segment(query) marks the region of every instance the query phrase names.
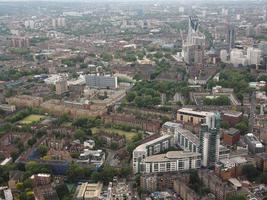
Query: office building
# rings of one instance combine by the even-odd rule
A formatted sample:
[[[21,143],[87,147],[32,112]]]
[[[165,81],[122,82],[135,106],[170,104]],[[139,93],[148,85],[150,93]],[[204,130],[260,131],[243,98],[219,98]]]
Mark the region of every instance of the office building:
[[[254,134],[250,133],[249,133],[244,136],[245,143],[248,145],[248,150],[253,154],[260,153],[264,152],[264,146]]]
[[[199,29],[199,22],[197,17],[195,16],[191,16],[189,17],[188,32],[187,37],[185,41],[183,41],[182,53],[184,60],[187,64],[201,64],[203,63],[204,55],[205,40],[205,35],[200,32]]]
[[[230,63],[231,63],[236,67],[238,67],[240,65],[246,66],[248,65],[248,61],[246,56],[244,54],[242,50],[238,49],[232,49],[230,52]]]
[[[259,65],[261,60],[261,54],[262,54],[261,50],[257,48],[250,47],[248,48],[247,49],[247,56],[248,64],[251,65]]]
[[[201,166],[201,155],[198,153],[189,152],[183,151],[170,151],[165,154],[160,154],[149,156],[142,160],[140,165],[141,167],[141,173],[145,173],[170,172],[174,172],[187,170],[200,168]]]
[[[99,182],[97,183],[89,183],[85,182],[87,183],[83,183],[77,187],[76,192],[74,196],[74,199],[77,200],[96,200],[100,199],[101,193],[103,186],[103,184]]]
[[[49,174],[34,174],[36,175],[32,175],[30,179],[31,179],[34,186],[41,186],[50,184],[52,180],[51,177],[51,175]]]
[[[240,136],[240,132],[239,130],[234,128],[229,128],[231,129],[224,130],[223,133],[223,143],[230,146],[237,144],[238,140],[239,142]]]
[[[200,137],[200,151],[202,158],[202,165],[206,167],[212,165],[213,165],[218,161],[219,157],[220,134],[219,132],[220,126],[220,114],[218,113],[213,113],[212,122],[212,126],[210,126],[206,123],[201,124]]]
[[[55,83],[56,91],[56,93],[57,95],[61,95],[67,92],[68,90],[67,80],[63,79],[60,80]]]
[[[140,172],[140,164],[142,160],[149,156],[157,154],[162,152],[168,149],[174,145],[173,142],[173,136],[171,135],[164,135],[160,137],[146,143],[140,145],[134,149],[133,154],[133,172],[136,173]]]
[[[174,139],[174,144],[180,147],[181,148],[185,151],[187,151],[195,153],[199,152],[199,138],[190,131],[182,128],[181,125],[181,124],[171,122],[167,122],[163,124],[162,129],[162,133],[165,134],[173,135]]]
[[[235,46],[235,27],[231,25],[229,25],[227,29],[227,37],[226,35],[227,42],[229,46],[229,50],[233,49]]]
[[[226,63],[228,59],[228,55],[227,50],[223,49],[220,51],[220,57],[221,61]]]
[[[89,74],[85,76],[86,84],[87,85],[91,88],[105,88],[116,89],[118,87],[117,78],[118,77],[106,75],[90,74]]]

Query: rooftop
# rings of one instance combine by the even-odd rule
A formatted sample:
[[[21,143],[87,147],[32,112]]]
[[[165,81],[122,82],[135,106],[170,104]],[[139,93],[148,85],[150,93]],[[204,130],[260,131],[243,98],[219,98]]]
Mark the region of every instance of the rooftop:
[[[195,157],[200,156],[200,154],[198,153],[189,152],[181,151],[170,151],[165,154],[161,154],[155,155],[150,156],[144,159],[144,162],[159,162],[170,161],[176,159],[182,158]]]
[[[194,110],[191,108],[183,108],[181,109],[180,109],[176,112],[184,113],[192,115],[197,115],[203,117],[214,115],[214,114],[213,112],[199,111]]]
[[[173,137],[170,135],[164,135],[160,137],[146,143],[142,144],[137,147],[136,147],[135,151],[145,151],[146,147],[150,145],[154,144],[163,140],[169,139]]]

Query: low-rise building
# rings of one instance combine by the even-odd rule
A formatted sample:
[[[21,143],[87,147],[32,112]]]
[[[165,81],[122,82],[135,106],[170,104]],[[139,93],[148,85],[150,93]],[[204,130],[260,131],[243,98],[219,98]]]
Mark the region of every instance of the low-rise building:
[[[49,174],[34,174],[36,175],[32,175],[31,178],[33,185],[36,186],[49,185],[47,184],[51,183],[51,175]]]
[[[237,144],[238,140],[239,142],[240,136],[240,132],[239,130],[234,128],[230,128],[230,129],[223,130],[223,142],[224,144],[232,146],[233,145]]]
[[[235,178],[241,176],[242,174],[242,169],[244,165],[248,163],[247,159],[243,157],[232,157],[234,158],[222,159],[216,163],[215,168],[215,174],[224,180],[227,180],[231,178]]]
[[[254,134],[250,133],[249,133],[245,135],[244,138],[245,141],[248,146],[249,151],[253,154],[260,153],[264,152],[264,146]]]
[[[234,126],[242,120],[242,116],[243,116],[242,112],[234,111],[223,111],[222,114],[222,121],[230,125],[230,126]]]
[[[17,107],[38,107],[43,103],[43,99],[42,97],[38,97],[26,95],[17,95],[19,96],[9,97],[11,98],[6,98],[6,102],[10,105],[15,105]]]
[[[141,172],[144,173],[149,173],[166,172],[185,171],[183,170],[197,169],[201,167],[201,155],[198,153],[189,152],[183,151],[170,151],[165,154],[160,154],[149,156],[142,160],[141,163]]]
[[[97,183],[91,183],[85,182],[87,183],[83,183],[77,187],[76,192],[74,195],[74,199],[77,200],[96,200],[100,199],[103,186],[103,184],[99,182]]]
[[[258,154],[255,156],[257,168],[264,172],[267,172],[267,153],[260,153],[262,154]]]

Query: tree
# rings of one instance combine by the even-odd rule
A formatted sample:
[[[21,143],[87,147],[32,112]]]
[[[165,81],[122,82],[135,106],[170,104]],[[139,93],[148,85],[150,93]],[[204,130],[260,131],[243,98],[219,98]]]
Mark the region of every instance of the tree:
[[[86,135],[84,131],[81,129],[77,129],[75,132],[74,137],[76,139],[80,139],[78,140],[83,141],[84,140]]]
[[[242,194],[230,194],[227,198],[227,200],[246,200],[246,197]]]
[[[236,124],[235,128],[239,130],[242,134],[246,134],[246,133],[248,130],[248,122],[244,120],[242,120],[242,121],[237,124]]]
[[[134,92],[129,92],[126,97],[126,98],[128,102],[132,102],[135,98],[136,97],[136,93]]]
[[[38,154],[42,157],[46,156],[48,151],[48,147],[44,145],[39,145],[37,149]]]
[[[58,195],[59,199],[63,199],[64,197],[69,195],[69,191],[67,186],[65,185],[67,184],[61,184],[57,186],[56,187],[56,191]]]
[[[254,165],[250,164],[246,164],[248,165],[244,165],[242,169],[243,174],[246,176],[249,181],[255,181],[259,175],[260,174],[259,172]]]
[[[261,174],[260,178],[260,182],[264,184],[267,184],[267,172],[263,172],[265,173]]]

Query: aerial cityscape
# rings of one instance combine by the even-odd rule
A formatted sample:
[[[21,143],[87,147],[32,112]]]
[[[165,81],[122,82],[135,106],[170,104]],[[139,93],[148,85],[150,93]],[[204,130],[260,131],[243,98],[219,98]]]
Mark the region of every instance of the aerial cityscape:
[[[186,1],[162,0],[43,0],[0,0],[0,200],[267,200],[267,0],[190,0]]]

